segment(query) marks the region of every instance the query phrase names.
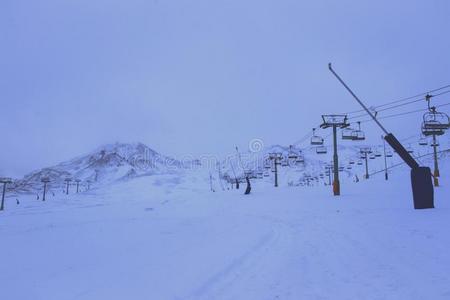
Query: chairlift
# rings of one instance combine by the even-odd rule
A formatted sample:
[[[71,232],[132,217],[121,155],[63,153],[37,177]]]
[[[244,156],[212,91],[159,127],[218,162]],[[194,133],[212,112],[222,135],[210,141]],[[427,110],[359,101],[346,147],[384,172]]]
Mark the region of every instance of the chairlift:
[[[360,121],[358,121],[358,130],[353,130],[352,135],[352,140],[356,141],[360,141],[365,140],[365,135],[363,131],[361,129]]]
[[[349,164],[347,167],[348,170],[351,170],[352,168],[351,164],[350,166]]]
[[[290,149],[288,155],[288,159],[295,160],[296,160],[298,156],[293,149],[293,147],[294,146],[290,145]]]
[[[356,163],[352,160],[350,160],[349,163],[351,165],[355,164]]]
[[[281,162],[281,166],[283,167],[287,167],[289,164],[288,165],[288,160],[287,159],[283,159]]]
[[[363,164],[361,160],[358,160],[357,165],[362,165]]]
[[[348,127],[342,130],[342,132],[341,136],[342,140],[353,140],[353,134],[354,130],[352,128]]]
[[[310,141],[311,145],[323,145],[324,141],[322,137],[315,135],[315,130],[317,129],[313,128],[313,134]]]
[[[424,136],[422,136],[419,140],[418,144],[421,146],[425,146],[428,145],[428,142],[426,137]]]
[[[301,155],[299,155],[296,160],[295,162],[298,164],[304,163],[304,157]]]
[[[263,174],[263,177],[269,177],[269,172],[265,171]]]
[[[376,158],[375,154],[373,153],[372,152],[369,156],[369,160],[370,159],[372,160]]]
[[[264,168],[266,169],[270,169],[271,168],[271,164],[269,160],[265,160],[264,164]]]
[[[393,155],[392,151],[388,150],[386,152],[386,157],[393,157]]]
[[[316,154],[326,154],[327,152],[327,148],[324,146],[319,146],[317,147],[316,148]]]
[[[410,145],[407,147],[406,148],[407,152],[411,154],[414,152],[414,151]]]
[[[382,156],[381,152],[377,150],[377,152],[376,150],[374,154],[375,156],[376,157],[381,157]]]
[[[435,135],[440,135],[444,134],[446,130],[450,128],[450,119],[448,115],[444,113],[437,112],[435,107],[430,107],[429,101],[430,98],[427,94],[427,98],[429,111],[423,115],[422,129],[422,133],[426,136]]]
[[[339,172],[343,172],[344,171],[344,167],[342,166],[341,165],[338,169]]]

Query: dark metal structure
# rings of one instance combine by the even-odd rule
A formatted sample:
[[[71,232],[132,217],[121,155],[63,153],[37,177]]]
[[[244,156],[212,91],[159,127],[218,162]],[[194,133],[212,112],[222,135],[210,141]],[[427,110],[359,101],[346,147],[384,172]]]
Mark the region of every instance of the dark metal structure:
[[[3,185],[2,193],[2,197],[0,207],[0,211],[4,210],[4,203],[6,191],[6,185],[12,182],[11,178],[3,177],[4,178],[0,178],[0,183],[4,184]]]
[[[367,179],[369,178],[368,163],[369,154],[372,154],[372,151],[370,147],[362,147],[361,149],[360,147],[361,159],[362,157],[365,161],[365,173],[366,171],[364,178]]]
[[[66,195],[70,194],[69,193],[69,187],[70,183],[72,180],[71,178],[67,178],[64,180],[66,183]]]
[[[339,175],[338,164],[337,141],[337,128],[345,128],[349,126],[347,122],[347,115],[341,115],[335,114],[337,115],[322,115],[323,123],[319,126],[324,129],[329,128],[333,128],[333,161],[334,167],[333,190],[333,194],[336,196],[340,195],[340,190]]]
[[[47,186],[50,181],[49,177],[44,177],[40,179],[42,180],[41,181],[44,185],[43,190],[43,194],[42,201],[45,201],[46,199],[46,194]]]
[[[273,152],[275,153],[269,153],[269,159],[273,161],[273,167],[275,178],[274,186],[277,187],[278,187],[278,170],[277,166],[280,165],[280,161],[282,158],[282,154],[277,152]]]

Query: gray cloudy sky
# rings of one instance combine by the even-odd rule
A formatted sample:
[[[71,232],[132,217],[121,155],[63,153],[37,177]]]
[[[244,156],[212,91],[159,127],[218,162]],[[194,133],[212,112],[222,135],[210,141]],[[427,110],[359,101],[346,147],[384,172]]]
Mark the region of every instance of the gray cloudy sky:
[[[363,1],[237,0],[233,1],[185,0],[2,0],[0,4],[0,123],[4,136],[0,149],[0,173],[14,176],[88,152],[102,144],[117,141],[142,141],[160,152],[170,155],[213,153],[223,154],[232,151],[235,144],[245,149],[249,140],[260,137],[266,144],[291,144],[320,122],[320,114],[359,109],[354,102],[327,70],[327,62],[332,61],[336,69],[361,97],[370,104],[382,103],[400,97],[412,95],[450,83],[450,1]],[[417,132],[420,114],[386,122],[386,126],[403,138]],[[379,139],[380,132],[371,126],[369,133],[373,139]]]

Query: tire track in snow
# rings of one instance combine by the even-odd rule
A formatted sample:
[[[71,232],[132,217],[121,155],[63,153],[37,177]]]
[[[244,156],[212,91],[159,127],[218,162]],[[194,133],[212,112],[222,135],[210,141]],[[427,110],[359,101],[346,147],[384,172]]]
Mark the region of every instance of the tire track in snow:
[[[289,238],[286,233],[287,226],[275,220],[259,216],[245,216],[264,221],[266,226],[269,220],[270,232],[265,234],[251,247],[241,255],[235,258],[223,268],[208,279],[184,299],[234,299],[242,294],[243,290],[255,285],[255,281],[265,281],[265,286],[271,290],[278,285],[273,280],[273,274],[269,270],[273,269],[273,261],[281,257],[280,253],[285,247],[288,242],[287,238]]]

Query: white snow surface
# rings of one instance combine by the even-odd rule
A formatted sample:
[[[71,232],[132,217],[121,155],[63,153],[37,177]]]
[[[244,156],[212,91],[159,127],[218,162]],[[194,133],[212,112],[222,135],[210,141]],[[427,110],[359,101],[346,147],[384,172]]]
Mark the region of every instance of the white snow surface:
[[[210,192],[207,170],[188,171],[184,174],[168,174],[140,177],[76,194],[48,196],[47,201],[39,201],[33,196],[22,197],[18,206],[12,198],[7,199],[5,211],[0,213],[1,258],[0,267],[0,295],[4,300],[125,299],[450,299],[450,222],[449,163],[441,165],[441,187],[435,189],[435,209],[414,210],[408,172],[401,169],[390,174],[390,180],[386,182],[382,175],[357,183],[343,181],[341,197],[333,197],[329,186],[272,188],[266,181],[254,182],[251,195],[243,195],[244,189]]]

